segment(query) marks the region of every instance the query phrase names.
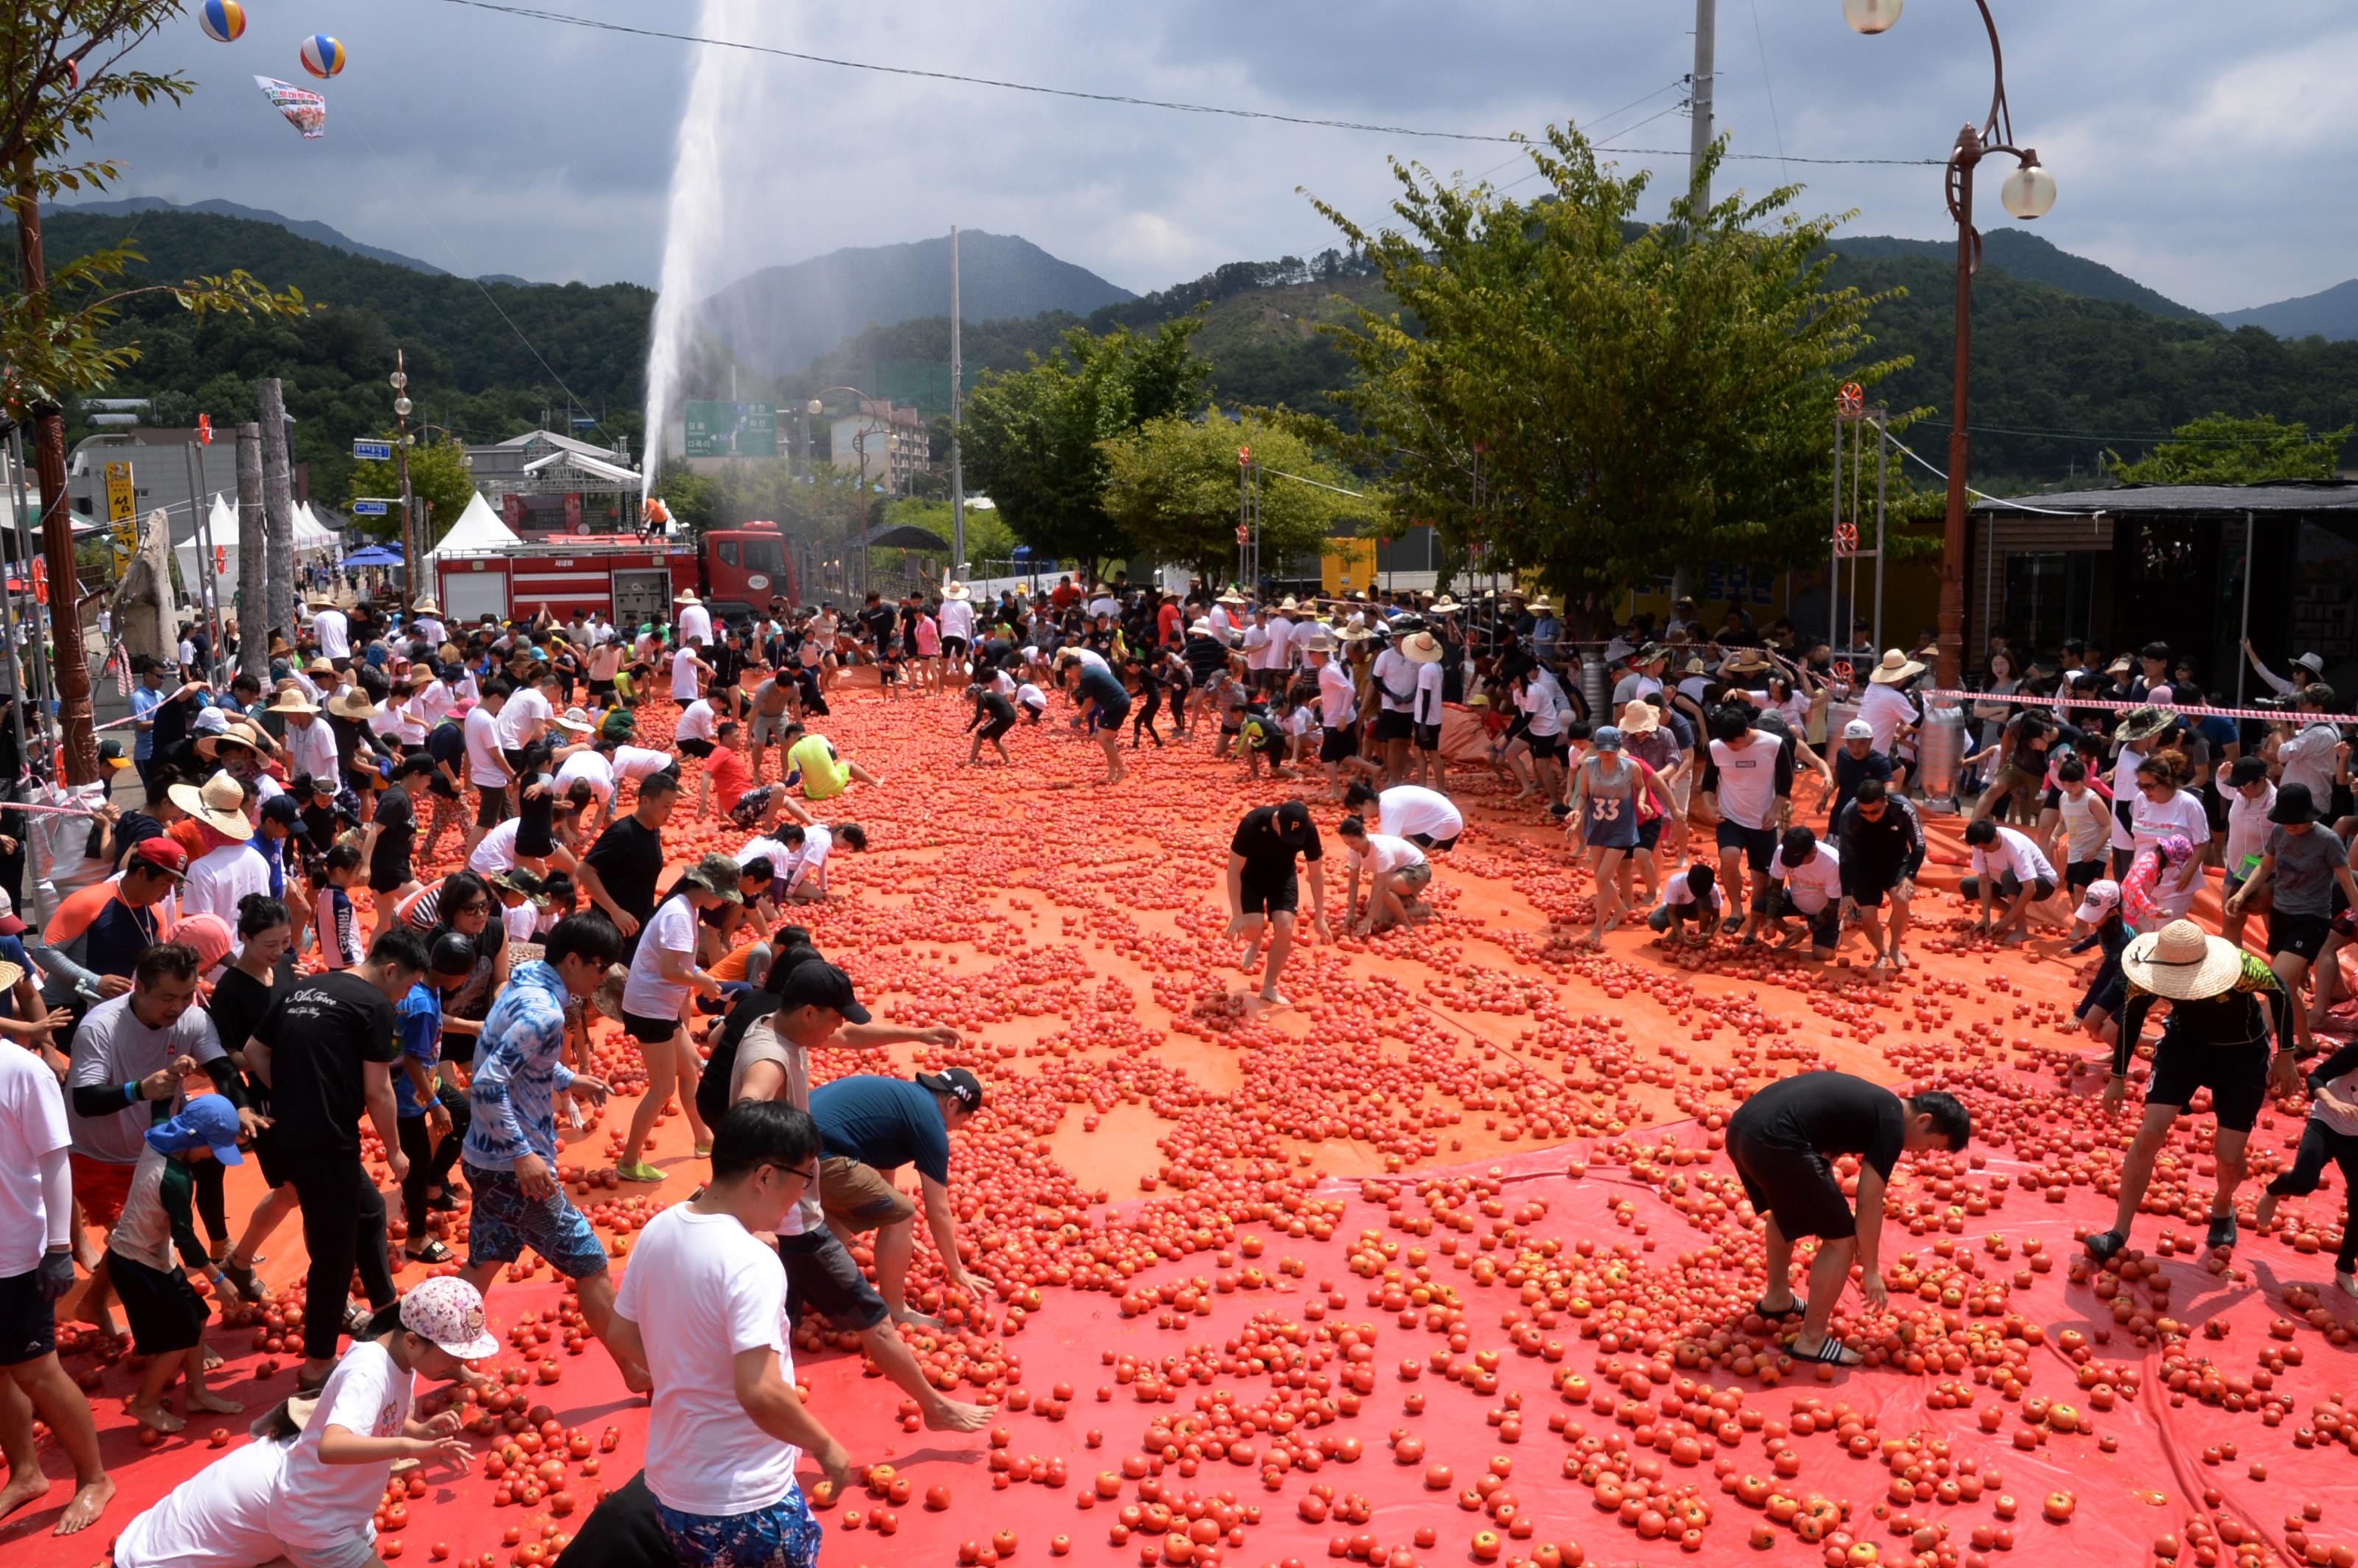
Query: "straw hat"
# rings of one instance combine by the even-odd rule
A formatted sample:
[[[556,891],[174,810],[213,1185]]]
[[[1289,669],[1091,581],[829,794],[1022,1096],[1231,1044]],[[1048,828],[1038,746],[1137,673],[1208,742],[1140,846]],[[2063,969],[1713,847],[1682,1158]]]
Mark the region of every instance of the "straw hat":
[[[569,731],[586,734],[595,729],[584,708],[575,706],[553,720],[557,726]]]
[[[2166,730],[2176,721],[2173,716],[2158,708],[2148,706],[2132,709],[2114,730],[2113,739],[2118,743],[2150,738]]]
[[[1761,651],[1755,649],[1742,649],[1734,654],[1723,667],[1724,674],[1745,674],[1771,672],[1775,667],[1774,663]]]
[[[1452,596],[1444,594],[1431,604],[1429,608],[1432,613],[1444,615],[1460,612],[1463,608]]]
[[[326,707],[329,715],[353,720],[365,720],[376,713],[377,706],[362,688],[353,687],[345,688],[330,698]]]
[[[967,600],[970,596],[970,590],[963,582],[953,581],[943,590],[943,598],[946,600]]]
[[[2192,920],[2179,918],[2154,934],[2135,938],[2123,952],[2120,959],[2124,975],[2133,984],[2169,1000],[2201,1000],[2228,991],[2241,974],[2244,959],[2241,948],[2221,937],[2209,935]]]
[[[1660,727],[1659,714],[1651,704],[1642,700],[1633,700],[1624,705],[1617,719],[1617,726],[1627,736],[1638,736],[1657,731]]]
[[[201,785],[175,784],[168,791],[171,802],[193,818],[230,838],[242,841],[252,838],[254,827],[243,812],[243,790],[237,781],[224,773],[216,773]]]
[[[1891,685],[1909,679],[1923,672],[1928,665],[1911,658],[1897,648],[1885,651],[1877,667],[1868,676],[1869,683],[1878,685]]]
[[[274,631],[269,641],[268,656],[275,659],[290,656],[294,653],[294,649],[282,633]]]
[[[308,676],[334,678],[337,674],[334,665],[323,655],[315,655],[305,666],[304,673]]]
[[[1204,635],[1208,636],[1212,634],[1212,628],[1208,620],[1198,618],[1188,626],[1187,631],[1188,635]]]
[[[250,724],[240,722],[225,727],[222,733],[204,736],[196,741],[195,749],[200,759],[209,762],[218,762],[220,748],[225,744],[242,747],[259,755],[265,750],[260,734]]]
[[[1441,643],[1428,632],[1421,632],[1405,639],[1401,645],[1401,652],[1412,662],[1422,665],[1437,664],[1445,655]]]
[[[1336,636],[1338,643],[1361,643],[1374,640],[1375,633],[1363,625],[1352,624],[1342,629]]]
[[[1333,656],[1337,651],[1339,646],[1333,634],[1323,630],[1305,641],[1303,647],[1304,653]]]
[[[25,979],[25,971],[14,963],[0,959],[0,992],[11,992]]]
[[[436,599],[430,595],[416,599],[413,607],[415,613],[439,615],[440,608]]]
[[[673,603],[682,605],[693,605],[702,602],[693,589],[682,590],[674,597]]]
[[[1232,590],[1218,597],[1215,602],[1226,606],[1240,607],[1248,603],[1245,599]]]
[[[1555,613],[1558,608],[1552,600],[1543,594],[1528,604],[1527,609],[1535,615]]]
[[[1295,597],[1288,594],[1276,608],[1282,612],[1297,612],[1301,608]]]

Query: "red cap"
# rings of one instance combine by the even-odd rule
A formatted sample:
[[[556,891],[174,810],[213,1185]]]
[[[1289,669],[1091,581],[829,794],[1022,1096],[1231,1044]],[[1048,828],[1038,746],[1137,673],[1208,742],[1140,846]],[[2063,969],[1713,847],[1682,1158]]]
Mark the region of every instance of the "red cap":
[[[157,836],[143,840],[133,849],[132,857],[151,868],[163,871],[176,877],[184,877],[188,868],[188,853],[178,842],[168,836]]]

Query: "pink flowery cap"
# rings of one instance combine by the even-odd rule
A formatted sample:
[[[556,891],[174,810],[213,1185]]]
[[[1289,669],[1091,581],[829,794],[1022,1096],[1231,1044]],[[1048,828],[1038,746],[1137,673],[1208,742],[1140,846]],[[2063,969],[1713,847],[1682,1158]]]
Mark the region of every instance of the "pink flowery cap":
[[[403,1296],[398,1314],[403,1327],[463,1361],[492,1357],[499,1348],[499,1340],[487,1330],[483,1301],[477,1288],[457,1276],[442,1276],[425,1281]]]

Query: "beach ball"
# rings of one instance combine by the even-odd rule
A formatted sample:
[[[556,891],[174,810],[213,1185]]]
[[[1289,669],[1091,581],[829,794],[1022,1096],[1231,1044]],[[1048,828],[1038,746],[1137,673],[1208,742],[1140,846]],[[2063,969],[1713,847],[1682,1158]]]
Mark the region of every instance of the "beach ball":
[[[346,62],[345,49],[340,41],[329,35],[319,34],[307,38],[301,48],[301,59],[304,69],[311,75],[322,79],[333,77],[341,72]]]
[[[240,38],[245,27],[245,18],[243,6],[238,0],[205,0],[200,8],[200,22],[205,33],[215,41],[226,43]]]

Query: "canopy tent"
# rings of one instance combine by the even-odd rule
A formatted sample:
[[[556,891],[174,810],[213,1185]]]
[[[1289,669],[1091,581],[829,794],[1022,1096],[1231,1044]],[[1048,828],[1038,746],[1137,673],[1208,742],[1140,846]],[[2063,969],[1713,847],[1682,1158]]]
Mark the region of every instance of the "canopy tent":
[[[398,551],[381,545],[372,545],[344,557],[343,566],[354,568],[392,568],[403,565],[403,557]]]
[[[211,500],[208,516],[211,544],[218,553],[216,557],[202,559],[193,529],[190,537],[174,544],[174,553],[181,597],[188,604],[199,601],[200,570],[214,574],[217,583],[216,593],[224,606],[233,603],[239,579],[239,509],[217,492]],[[221,570],[213,572],[214,559],[221,561]]]
[[[480,491],[476,491],[452,528],[426,557],[428,563],[449,557],[498,552],[515,548],[524,542],[502,522]]]
[[[913,524],[879,525],[870,532],[863,542],[869,548],[894,548],[935,552],[948,552],[951,547],[950,542],[927,529]]]
[[[341,543],[339,535],[320,523],[306,501],[296,508],[293,546],[297,552],[335,549]]]

